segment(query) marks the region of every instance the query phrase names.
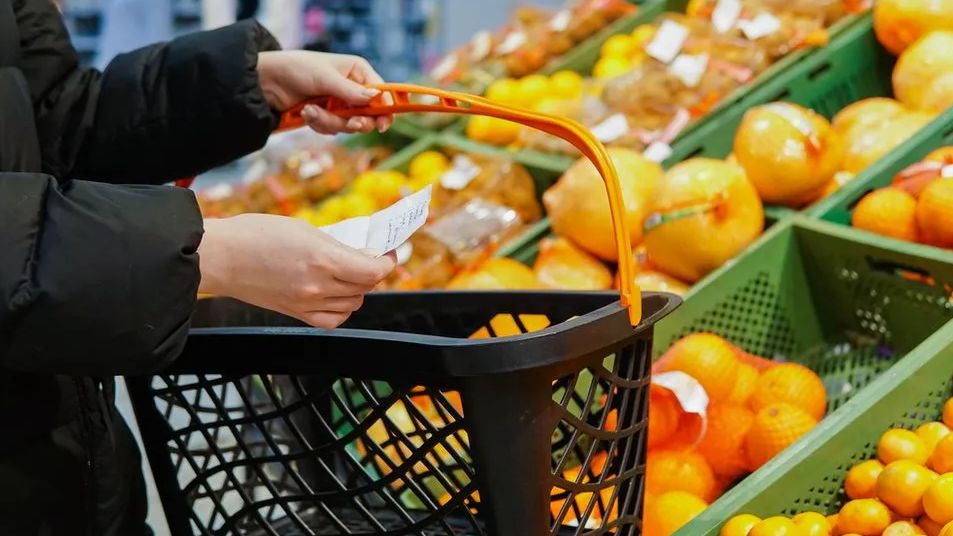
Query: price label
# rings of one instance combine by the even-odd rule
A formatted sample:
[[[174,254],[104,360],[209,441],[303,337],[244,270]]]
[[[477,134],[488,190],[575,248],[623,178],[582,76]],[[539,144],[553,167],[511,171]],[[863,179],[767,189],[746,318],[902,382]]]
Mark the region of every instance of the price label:
[[[756,40],[773,34],[781,29],[781,21],[769,13],[762,13],[754,19],[747,21],[740,21],[738,25],[749,40]]]
[[[479,31],[474,37],[471,42],[471,59],[476,62],[480,61],[486,58],[492,49],[492,34],[487,31]]]
[[[571,11],[567,10],[561,10],[553,16],[549,23],[551,29],[557,32],[563,32],[567,30],[572,19]]]
[[[685,54],[680,54],[673,62],[669,68],[670,73],[680,80],[688,87],[697,87],[701,80],[707,69],[709,58],[708,54],[693,55]]]
[[[653,39],[645,48],[646,53],[659,61],[669,65],[680,53],[689,34],[688,28],[676,22],[669,20],[665,20],[660,26]]]
[[[479,174],[482,169],[465,155],[456,155],[453,160],[453,166],[442,175],[440,180],[441,186],[449,190],[459,191],[467,187]]]
[[[600,141],[604,143],[610,143],[620,138],[629,131],[629,125],[626,117],[622,113],[617,113],[610,116],[592,128],[591,131],[596,137]]]
[[[509,33],[501,43],[496,47],[496,52],[501,55],[509,54],[527,42],[527,37],[525,33],[521,31],[515,31]]]
[[[673,150],[671,146],[666,143],[660,141],[656,141],[647,147],[643,152],[643,156],[647,159],[661,164],[673,154]]]
[[[725,33],[734,28],[742,12],[742,5],[740,0],[719,0],[715,8],[712,13],[711,20],[717,32],[721,33]]]

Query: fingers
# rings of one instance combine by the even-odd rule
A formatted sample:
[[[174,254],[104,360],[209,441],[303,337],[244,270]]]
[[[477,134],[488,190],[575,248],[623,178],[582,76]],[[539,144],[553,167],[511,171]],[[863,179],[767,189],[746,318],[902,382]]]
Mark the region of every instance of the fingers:
[[[355,79],[367,85],[374,85],[383,84],[384,80],[373,68],[370,64],[365,61],[361,60],[354,66]],[[385,132],[389,129],[393,122],[394,115],[387,115],[385,116],[380,116],[376,118],[376,126],[380,132]],[[390,94],[385,92],[383,99],[386,104],[392,104],[393,100]]]
[[[340,281],[357,285],[367,286],[373,288],[390,274],[396,267],[396,255],[389,254],[378,257],[372,256],[354,251],[343,251],[341,255],[342,259],[338,262],[335,277]]]
[[[344,118],[330,112],[314,105],[308,105],[302,111],[302,116],[309,127],[318,132],[324,134],[329,134],[363,132],[365,133],[370,132],[375,129],[375,123],[373,119],[365,117],[358,117]]]
[[[355,106],[365,105],[369,103],[371,99],[381,92],[376,89],[365,87],[366,79],[362,76],[359,78],[351,78],[336,72],[325,81],[325,88],[329,95],[337,97],[343,100],[350,105]]]
[[[324,311],[318,311],[301,314],[295,316],[300,320],[314,327],[326,329],[333,329],[338,327],[342,324],[349,318],[351,313],[332,312]]]

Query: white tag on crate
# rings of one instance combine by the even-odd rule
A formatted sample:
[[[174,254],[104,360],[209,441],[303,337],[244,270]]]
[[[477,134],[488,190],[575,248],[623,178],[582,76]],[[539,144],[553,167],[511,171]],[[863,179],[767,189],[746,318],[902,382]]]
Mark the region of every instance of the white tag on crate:
[[[643,156],[647,159],[659,163],[661,163],[670,157],[673,153],[672,147],[666,143],[659,141],[651,143],[643,152]]]
[[[609,143],[615,141],[627,133],[630,129],[626,116],[620,113],[617,113],[610,116],[598,124],[591,128],[591,132],[603,143]]]
[[[521,31],[512,31],[504,39],[496,48],[496,53],[503,55],[508,54],[516,50],[527,41],[527,37],[525,33]]]
[[[549,27],[556,32],[563,32],[567,30],[571,22],[572,14],[570,10],[561,10],[553,16],[549,23]]]
[[[469,158],[465,155],[461,154],[455,156],[451,167],[441,176],[440,181],[442,187],[449,190],[459,191],[467,187],[479,174],[481,169]]]
[[[712,13],[711,20],[716,31],[720,33],[725,33],[734,28],[742,12],[742,5],[740,0],[719,0],[715,8]]]
[[[398,201],[390,206],[369,216],[353,218],[320,229],[340,242],[354,249],[371,249],[383,254],[392,251],[405,242],[422,226],[426,223],[432,194],[432,186],[427,186],[419,191]]]
[[[659,61],[668,64],[672,62],[680,53],[689,34],[688,28],[676,22],[669,20],[665,20],[660,26],[651,42],[645,48],[646,53]]]
[[[769,13],[761,13],[752,20],[740,21],[738,25],[749,40],[756,40],[773,34],[781,29],[781,21]]]
[[[697,87],[701,80],[707,69],[709,58],[708,54],[693,55],[685,54],[680,54],[673,62],[669,68],[670,73],[676,77],[689,87]]]
[[[941,168],[941,177],[946,179],[951,178],[953,178],[953,165],[946,165]]]

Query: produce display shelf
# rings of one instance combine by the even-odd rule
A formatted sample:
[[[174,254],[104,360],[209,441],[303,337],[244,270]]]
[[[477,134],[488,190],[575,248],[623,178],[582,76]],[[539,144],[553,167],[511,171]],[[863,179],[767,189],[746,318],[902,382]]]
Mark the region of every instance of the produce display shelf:
[[[895,60],[877,41],[873,31],[872,16],[868,13],[853,20],[825,47],[806,55],[789,67],[758,87],[750,90],[745,97],[712,119],[697,124],[695,128],[674,142],[672,156],[662,164],[667,168],[692,157],[725,158],[732,152],[734,135],[746,111],[753,107],[777,101],[787,101],[806,106],[830,118],[849,104],[865,98],[892,95],[891,75]],[[862,189],[871,176],[871,169],[849,182],[842,191],[815,204],[819,207],[827,206],[831,199],[838,199],[847,191]],[[774,221],[782,221],[798,212],[782,206],[765,206],[766,226]],[[507,251],[511,257],[519,259],[533,259],[538,245],[528,240]],[[942,115],[924,128],[921,135],[941,130],[950,123],[949,115]],[[815,206],[804,208],[805,213],[816,214]]]
[[[706,331],[715,333],[753,354],[778,361],[799,362],[819,373],[829,394],[828,416],[816,428],[748,478],[740,482],[677,535],[716,535],[722,523],[738,511],[764,513],[825,506],[837,496],[840,480],[830,477],[835,471],[805,471],[802,458],[824,445],[834,450],[857,439],[836,433],[882,395],[885,386],[910,373],[914,364],[936,358],[939,353],[953,359],[953,306],[946,285],[953,282],[953,256],[936,250],[926,251],[913,245],[888,243],[867,233],[797,215],[769,230],[764,240],[690,290],[684,298],[684,305],[657,325],[655,354],[659,354],[685,335]],[[933,379],[949,392],[950,373]],[[805,494],[798,503],[786,490],[802,490]],[[848,456],[818,456],[818,464]],[[868,450],[853,447],[845,452]]]

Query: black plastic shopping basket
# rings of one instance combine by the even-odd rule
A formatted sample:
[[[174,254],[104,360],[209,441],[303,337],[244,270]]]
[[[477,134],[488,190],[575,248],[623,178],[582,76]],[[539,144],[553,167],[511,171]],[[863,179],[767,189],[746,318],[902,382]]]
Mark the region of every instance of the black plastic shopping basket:
[[[653,325],[680,303],[674,295],[633,291],[628,240],[618,241],[624,298],[612,293],[528,292],[459,292],[373,293],[341,330],[308,329],[293,319],[225,298],[200,299],[184,352],[172,367],[152,376],[126,378],[135,412],[170,527],[174,535],[492,535],[496,536],[640,534]],[[607,180],[616,236],[628,237],[616,178],[603,148],[587,134],[557,132],[565,137],[579,136]],[[520,121],[552,121],[544,116],[521,112]],[[485,109],[481,101],[473,98],[476,114]]]

